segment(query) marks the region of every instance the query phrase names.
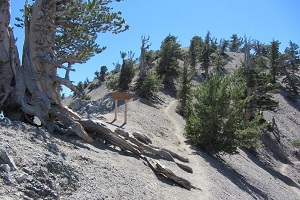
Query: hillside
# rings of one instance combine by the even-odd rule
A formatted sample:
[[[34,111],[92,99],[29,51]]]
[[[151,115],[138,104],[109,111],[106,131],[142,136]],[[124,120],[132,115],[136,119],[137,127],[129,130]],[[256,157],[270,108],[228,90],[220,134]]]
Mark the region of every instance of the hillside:
[[[192,199],[300,199],[300,175],[299,150],[291,146],[294,140],[299,139],[300,115],[300,109],[299,102],[291,102],[288,98],[283,87],[280,94],[275,94],[274,98],[279,101],[279,108],[274,112],[264,112],[265,117],[269,122],[274,117],[278,129],[276,133],[266,133],[262,137],[264,146],[256,152],[244,149],[240,149],[240,154],[232,156],[222,156],[218,158],[214,158],[190,144],[183,135],[185,122],[183,118],[175,112],[177,101],[172,94],[165,91],[159,93],[161,102],[154,105],[134,95],[128,104],[128,123],[122,127],[124,105],[121,101],[118,108],[118,120],[114,121],[114,103],[111,97],[111,92],[103,83],[102,86],[88,93],[92,101],[85,101],[77,99],[66,99],[65,104],[85,117],[98,118],[111,129],[123,128],[131,133],[137,131],[145,134],[153,141],[152,145],[169,149],[189,159],[187,165],[193,168],[193,173],[188,173],[182,170],[174,163],[157,156],[148,155],[190,182],[199,189],[186,190],[162,176],[154,173],[143,160],[130,153],[122,151],[112,145],[107,145],[98,140],[88,144],[76,136],[49,135],[44,129],[35,127],[19,122],[12,122],[8,125],[1,121],[0,140],[0,162],[1,166],[0,195],[3,199]],[[225,68],[229,72],[239,65],[243,55],[236,53],[228,53],[232,60]],[[15,162],[16,170],[8,170],[6,164]],[[197,70],[195,81],[201,81],[201,70]]]

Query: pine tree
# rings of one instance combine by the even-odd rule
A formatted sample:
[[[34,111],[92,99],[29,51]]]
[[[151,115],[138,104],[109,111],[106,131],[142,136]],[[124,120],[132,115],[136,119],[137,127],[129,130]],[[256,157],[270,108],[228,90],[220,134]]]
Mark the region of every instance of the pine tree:
[[[186,115],[183,113],[185,112],[188,96],[190,95],[191,89],[191,82],[194,76],[195,69],[194,71],[193,67],[192,70],[189,70],[189,63],[188,59],[185,59],[184,64],[184,66],[182,74],[180,78],[180,87],[177,94],[177,98],[179,99],[179,104],[177,110],[178,113],[182,115]]]
[[[175,88],[174,80],[179,76],[179,65],[178,58],[179,60],[182,56],[182,52],[180,48],[181,46],[177,41],[177,37],[176,37],[172,35],[168,35],[163,41],[160,48],[160,59],[157,68],[157,73],[161,79],[162,78],[163,78],[163,82],[165,86],[169,88],[174,90]]]
[[[269,46],[264,44],[257,40],[254,40],[252,46],[252,50],[254,51],[254,55],[258,57],[261,56],[267,56],[269,52],[270,47]]]
[[[10,116],[14,120],[22,120],[27,121],[26,116],[34,116],[38,117],[44,127],[52,134],[56,128],[58,132],[62,132],[67,129],[71,132],[75,133],[91,143],[92,139],[74,117],[62,106],[61,97],[61,86],[64,85],[72,90],[77,91],[76,86],[74,86],[68,76],[69,71],[71,71],[71,65],[85,62],[94,55],[103,51],[105,47],[101,47],[96,41],[98,34],[108,32],[119,33],[129,29],[119,11],[114,12],[110,6],[113,1],[85,1],[87,0],[66,1],[34,0],[30,6],[27,0],[24,9],[24,43],[22,51],[22,62],[20,62],[13,31],[10,25],[10,1],[0,1],[6,3],[0,3],[0,10],[4,10],[8,12],[0,12],[0,31],[1,35],[0,56],[5,55],[9,58],[9,62],[5,65],[1,67],[0,80],[0,88],[5,88],[4,95],[0,103],[0,108],[4,108],[8,106],[16,106],[22,108]],[[57,72],[59,68],[67,71],[65,77],[60,77]]]
[[[99,80],[102,82],[106,81],[105,80],[106,73],[108,69],[106,66],[101,66]]]
[[[134,67],[135,62],[136,64],[136,60],[132,59],[134,58],[134,54],[132,52],[128,52],[128,57],[127,59],[125,58],[127,55],[125,52],[121,52],[121,57],[123,62],[122,65],[119,80],[119,88],[122,92],[123,91],[129,90],[129,86],[135,74]]]
[[[217,55],[213,57],[212,60],[213,65],[215,66],[215,70],[219,71],[224,72],[224,67],[227,65],[228,61],[227,59],[223,59],[225,58],[221,55],[219,54],[215,54]]]
[[[99,80],[100,82],[100,72],[96,70],[94,73],[95,77],[95,79]]]
[[[285,83],[287,89],[291,94],[292,98],[296,97],[294,96],[299,94],[300,86],[300,77],[295,72],[299,71],[300,61],[300,55],[299,46],[291,41],[289,43],[289,48],[288,46],[285,50],[285,55],[281,56],[280,60],[281,62],[281,67],[283,68],[285,77],[282,82]]]
[[[239,71],[237,71],[233,76],[223,76],[221,72],[211,73],[207,79],[195,89],[193,90],[192,95],[189,99],[186,112],[187,121],[185,129],[187,137],[207,151],[213,154],[227,153],[232,154],[237,153],[237,148],[244,146],[256,146],[258,143],[258,135],[253,132],[246,134],[242,130],[247,127],[242,123],[243,119],[243,110],[246,104],[245,94],[246,84]]]
[[[232,154],[237,153],[237,147],[256,147],[260,145],[259,136],[263,133],[263,129],[267,126],[260,111],[265,110],[272,110],[276,108],[279,103],[272,99],[270,93],[276,91],[278,84],[271,84],[271,75],[265,71],[256,64],[256,57],[250,54],[250,43],[249,39],[245,38],[245,44],[244,48],[245,54],[245,59],[242,68],[238,69],[232,76],[225,76],[218,67],[215,73],[211,73],[208,78],[194,90],[189,98],[186,111],[187,122],[185,128],[187,137],[191,139],[194,143],[198,144],[209,152],[214,154],[227,153]]]
[[[79,81],[76,87],[77,87],[77,90],[82,94],[84,91],[84,85],[82,81]]]
[[[195,69],[197,63],[200,62],[199,56],[201,55],[201,48],[203,44],[203,42],[202,38],[198,36],[194,36],[191,40],[190,42],[189,51],[190,60],[190,64],[193,69]]]
[[[271,68],[271,72],[270,72],[272,75],[272,82],[273,84],[276,83],[276,77],[278,69],[279,55],[280,55],[279,51],[279,47],[280,43],[277,39],[275,42],[274,38],[272,42],[271,41],[271,45],[270,49],[271,48],[269,56]]]
[[[225,51],[227,50],[229,45],[229,41],[224,39],[222,39],[220,40],[219,51],[220,56],[221,55],[225,55]]]
[[[205,71],[205,77],[208,77],[208,70],[211,63],[211,58],[212,54],[215,50],[212,47],[211,43],[211,39],[210,32],[208,31],[205,38],[204,43],[203,43],[201,52],[200,59],[202,66],[202,67]]]
[[[88,85],[90,82],[88,78],[87,76],[83,84],[84,89],[88,87]]]
[[[236,35],[238,34],[233,34],[230,38],[231,39],[230,41],[229,50],[232,52],[240,52],[240,49],[243,43],[243,42],[242,38],[240,38]]]
[[[300,53],[299,46],[291,41],[289,43],[289,48],[288,46],[285,50],[285,54],[288,55],[288,61],[290,68],[290,69],[293,73],[299,70],[300,62]]]
[[[146,44],[149,42],[149,36],[148,38],[142,37],[141,55],[140,56],[139,61],[140,61],[139,65],[140,69],[139,78],[135,87],[135,89],[140,97],[145,98],[151,101],[155,101],[157,100],[156,95],[157,93],[163,86],[161,79],[150,71],[147,70],[155,58],[155,52],[153,51],[148,51],[150,44]]]
[[[256,118],[260,111],[267,110],[274,110],[278,106],[278,102],[272,99],[271,93],[275,93],[278,92],[279,85],[275,83],[272,83],[272,77],[265,69],[261,67],[261,63],[257,61],[261,58],[250,54],[251,41],[245,37],[244,41],[245,41],[244,47],[245,53],[245,57],[242,68],[246,82],[247,86],[246,91],[246,95],[250,98],[245,109],[244,120],[250,120]]]

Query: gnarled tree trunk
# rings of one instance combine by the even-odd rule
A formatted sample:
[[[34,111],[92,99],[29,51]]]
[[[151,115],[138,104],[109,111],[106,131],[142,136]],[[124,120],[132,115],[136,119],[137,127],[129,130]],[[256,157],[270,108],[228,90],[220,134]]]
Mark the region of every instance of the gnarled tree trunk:
[[[1,0],[0,3],[0,111],[4,107],[3,103],[11,103],[15,102],[13,98],[9,101],[7,101],[8,97],[13,93],[15,84],[15,77],[17,72],[20,65],[19,55],[15,44],[16,42],[15,37],[14,39],[13,31],[10,25],[10,0]]]
[[[25,31],[25,37],[22,60],[22,66],[20,63],[12,29],[10,26],[10,0],[1,0],[0,25],[1,34],[0,53],[1,57],[0,81],[0,109],[5,102],[12,102],[21,108],[19,116],[23,114],[38,117],[42,123],[47,128],[50,133],[59,128],[55,123],[55,120],[60,120],[63,124],[62,128],[68,131],[72,131],[87,141],[93,141],[82,127],[69,113],[61,104],[60,89],[61,83],[74,90],[77,90],[68,79],[61,78],[57,74],[57,68],[61,65],[57,60],[55,53],[55,35],[57,27],[54,20],[57,15],[56,10],[57,1],[41,0],[36,0],[30,14],[26,8],[24,21]]]
[[[38,117],[41,121],[42,125],[46,127],[50,133],[55,130],[59,132],[73,132],[90,143],[93,139],[88,135],[87,131],[95,137],[98,137],[134,154],[140,158],[144,151],[161,156],[168,160],[175,162],[177,166],[190,173],[194,172],[189,166],[176,162],[174,158],[187,163],[189,160],[167,149],[162,149],[148,145],[152,141],[140,134],[136,133],[132,135],[120,130],[113,132],[104,125],[96,121],[83,119],[77,114],[62,106],[60,94],[60,85],[65,85],[76,91],[76,89],[68,79],[57,76],[57,68],[61,66],[61,62],[57,60],[55,53],[55,34],[57,31],[57,27],[55,18],[63,13],[56,13],[57,9],[56,7],[58,2],[62,2],[62,0],[36,0],[30,14],[29,9],[25,9],[25,40],[23,49],[22,66],[20,63],[13,33],[9,25],[10,21],[10,0],[0,0],[0,60],[0,110],[8,101],[13,105],[21,106],[19,110],[20,114],[29,115],[29,120],[34,116]],[[155,167],[149,164],[152,169],[157,173],[162,174],[180,184],[187,189],[193,188],[191,183],[175,174],[157,163]]]

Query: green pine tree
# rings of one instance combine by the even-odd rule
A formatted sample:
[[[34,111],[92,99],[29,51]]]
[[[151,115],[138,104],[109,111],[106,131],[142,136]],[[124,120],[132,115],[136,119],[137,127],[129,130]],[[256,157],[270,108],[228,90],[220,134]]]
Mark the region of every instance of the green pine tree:
[[[291,41],[289,43],[289,48],[288,46],[285,50],[285,54],[280,56],[280,60],[281,68],[282,66],[284,72],[283,73],[285,77],[284,76],[283,82],[285,85],[286,89],[290,92],[290,96],[293,100],[299,93],[300,87],[300,76],[296,73],[299,69],[300,65],[300,53],[299,46]]]
[[[179,60],[182,56],[182,52],[180,48],[181,46],[177,41],[177,37],[176,37],[172,35],[168,35],[163,41],[160,48],[160,59],[157,68],[157,73],[159,77],[163,79],[163,82],[165,86],[171,89],[174,89],[175,87],[174,81],[179,75],[180,74],[178,58]]]
[[[243,45],[243,41],[241,37],[240,39],[237,35],[238,34],[233,34],[230,38],[231,40],[229,42],[229,50],[232,52],[240,52],[241,50],[241,46]]]
[[[179,98],[179,104],[177,110],[178,113],[182,115],[184,115],[184,111],[185,111],[188,98],[191,92],[191,82],[194,76],[195,69],[194,71],[193,67],[192,70],[189,70],[189,63],[187,59],[184,62],[184,66],[182,74],[180,78],[180,86],[177,95],[178,100]]]
[[[232,154],[237,153],[238,147],[247,146],[255,146],[259,143],[258,138],[259,128],[256,128],[250,123],[243,122],[243,111],[246,105],[248,98],[245,99],[246,83],[239,69],[233,76],[224,76],[219,72],[209,74],[210,78],[206,80],[195,89],[193,91],[187,105],[186,114],[187,120],[185,129],[187,137],[192,140],[195,144],[199,145],[208,152],[215,154],[227,153]],[[246,130],[252,130],[250,129],[256,130],[246,134]]]
[[[194,70],[198,62],[200,62],[199,57],[201,54],[201,48],[203,44],[203,41],[201,37],[199,36],[195,36],[191,39],[189,49],[190,62],[190,65]]]
[[[280,55],[279,51],[279,47],[280,43],[278,40],[274,40],[271,42],[269,58],[270,60],[271,69],[270,73],[272,74],[272,82],[273,84],[276,83],[276,76],[278,72],[279,55]]]
[[[106,73],[108,69],[106,66],[101,66],[99,77],[99,81],[104,82],[105,80]]]
[[[135,74],[134,67],[135,62],[136,64],[136,60],[132,59],[134,58],[134,54],[131,52],[128,53],[128,57],[127,59],[125,58],[127,55],[125,52],[121,52],[121,57],[123,62],[122,65],[120,74],[119,81],[118,85],[120,90],[123,91],[129,90],[129,87],[132,80]]]
[[[205,77],[208,77],[208,71],[211,64],[212,56],[212,55],[215,51],[215,50],[212,46],[212,41],[211,39],[210,32],[208,31],[205,38],[204,43],[203,43],[201,52],[200,59],[202,66],[205,72]]]

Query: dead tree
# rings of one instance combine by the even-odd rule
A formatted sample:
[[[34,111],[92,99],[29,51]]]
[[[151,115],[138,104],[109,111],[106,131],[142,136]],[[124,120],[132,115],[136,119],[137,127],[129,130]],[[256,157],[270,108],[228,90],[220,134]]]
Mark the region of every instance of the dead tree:
[[[150,45],[149,43],[147,46],[147,44],[149,41],[150,37],[146,38],[145,36],[142,36],[142,40],[141,53],[139,60],[140,60],[140,77],[143,81],[145,79],[146,75],[146,69],[147,65],[146,58],[146,51],[149,49]]]
[[[96,53],[99,53],[106,48],[100,48],[95,42],[97,32],[103,32],[110,31],[114,33],[119,33],[129,28],[123,24],[126,22],[118,15],[121,13],[111,13],[106,4],[112,1],[102,2],[68,1],[56,0],[52,1],[48,0],[37,0],[30,6],[27,1],[24,11],[24,20],[25,38],[21,66],[19,60],[12,29],[10,26],[10,0],[1,0],[0,29],[1,33],[0,48],[1,63],[0,78],[0,98],[1,108],[5,109],[6,105],[13,103],[11,107],[15,107],[19,108],[18,113],[19,117],[7,112],[4,114],[15,120],[19,120],[22,115],[34,116],[39,118],[43,126],[47,128],[50,133],[57,129],[64,129],[58,131],[72,131],[87,141],[92,140],[83,128],[62,105],[60,92],[61,84],[76,92],[77,90],[70,80],[68,75],[71,70],[71,64],[79,63],[83,63]],[[83,12],[93,13],[93,19],[87,18],[91,24],[80,18]],[[64,78],[57,75],[58,68],[62,68],[66,70],[66,75]],[[108,16],[111,21],[103,21],[103,15]],[[58,120],[64,127],[56,125]],[[83,6],[86,4],[91,4],[88,6]]]
[[[1,0],[0,9],[0,109],[2,109],[4,103],[7,99],[12,93],[14,89],[15,83],[15,78],[18,70],[20,66],[20,62],[18,52],[16,46],[16,40],[14,36],[12,28],[10,25],[10,0]]]

